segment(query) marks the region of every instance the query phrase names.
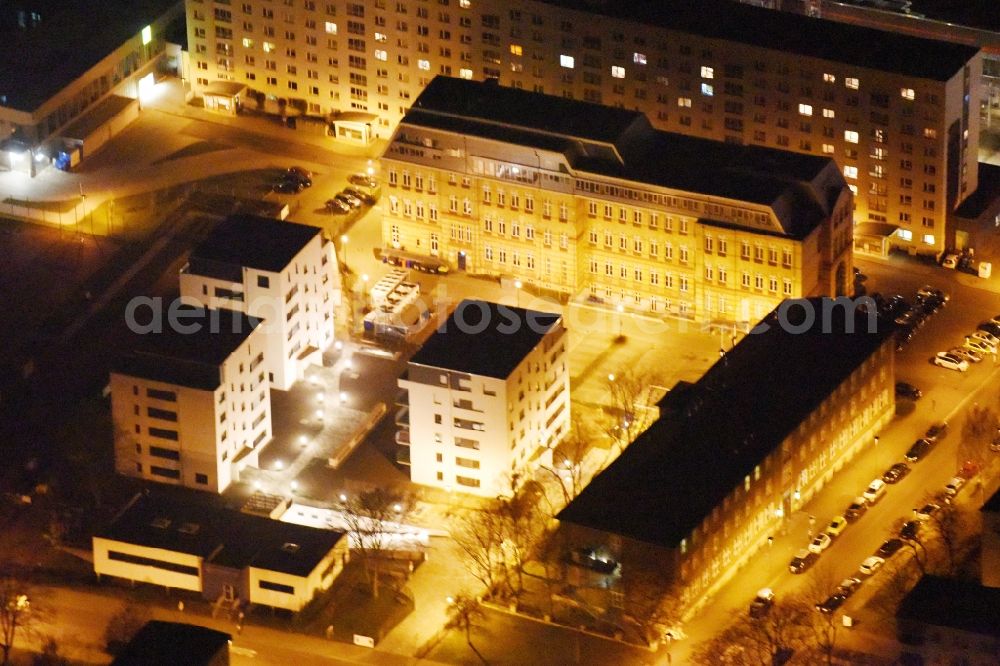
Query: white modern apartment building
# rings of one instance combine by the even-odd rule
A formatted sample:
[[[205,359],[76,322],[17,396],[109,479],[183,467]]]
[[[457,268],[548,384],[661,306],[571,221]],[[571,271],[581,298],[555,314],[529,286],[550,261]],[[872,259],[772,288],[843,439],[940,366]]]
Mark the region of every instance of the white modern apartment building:
[[[397,443],[408,449],[411,479],[416,483],[490,497],[506,493],[538,465],[551,463],[551,450],[569,430],[570,400],[566,330],[559,315],[474,300],[463,300],[442,326],[409,361],[406,373],[399,379],[401,407],[396,415]]]
[[[133,348],[120,357],[110,373],[110,391],[114,431],[116,472],[124,475],[218,493],[225,490],[247,466],[257,467],[260,450],[272,437],[269,387],[264,371],[265,339],[258,322],[234,311],[213,311],[183,306],[169,319],[180,324],[138,336]]]
[[[854,221],[886,225],[873,229],[907,251],[934,254],[949,245],[946,214],[977,189],[978,106],[983,62],[978,49],[716,0],[576,0],[372,0],[296,1],[260,0],[232,3],[187,0],[188,29],[196,95],[218,79],[246,84],[261,98],[320,117],[344,112],[370,114],[376,133],[386,139],[431,78],[438,74],[478,80],[495,79],[503,85],[641,111],[659,129],[723,141],[780,148],[834,158],[856,195]]]
[[[184,302],[212,309],[230,309],[261,319],[266,348],[265,363],[267,377],[274,389],[287,390],[300,378],[309,364],[322,364],[322,353],[334,340],[334,311],[340,300],[340,277],[333,243],[316,227],[249,215],[234,215],[219,223],[205,240],[194,249],[180,274],[180,294]]]

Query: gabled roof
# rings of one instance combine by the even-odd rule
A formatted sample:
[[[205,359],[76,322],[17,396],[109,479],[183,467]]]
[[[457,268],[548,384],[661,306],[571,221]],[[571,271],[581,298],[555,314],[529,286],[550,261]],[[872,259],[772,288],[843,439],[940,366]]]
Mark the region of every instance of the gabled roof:
[[[410,359],[410,363],[459,372],[501,379],[506,379],[543,338],[561,319],[560,315],[513,307],[484,301],[462,300],[447,320]]]
[[[194,248],[190,256],[189,269],[192,273],[213,276],[212,267],[228,268],[226,275],[218,275],[222,279],[232,279],[232,275],[238,275],[240,268],[248,268],[271,272],[282,272],[310,241],[322,233],[320,228],[291,222],[245,214],[230,215],[214,227],[207,238]]]
[[[695,383],[681,383],[661,401],[661,417],[643,433],[557,516],[560,520],[670,548],[677,547],[714,509],[866,360],[879,349],[891,332],[875,322],[873,331],[869,331],[869,319],[860,313],[847,319],[841,306],[833,309],[824,327],[821,312],[833,299],[790,300],[769,315]],[[779,322],[801,323],[806,304],[817,314],[812,326],[797,334]],[[845,323],[853,323],[855,332],[850,332]]]
[[[235,569],[252,567],[300,576],[308,575],[346,535],[342,532],[293,524],[213,506],[194,500],[182,502],[166,495],[138,495],[109,527],[97,534],[101,538],[198,556],[208,563]]]
[[[776,11],[724,0],[563,0],[541,0],[548,3],[644,24],[656,25],[683,33],[732,42],[735,51],[740,43],[777,51],[932,80],[946,81],[959,72],[979,49],[815,18],[789,12]],[[724,56],[721,43],[715,55]]]

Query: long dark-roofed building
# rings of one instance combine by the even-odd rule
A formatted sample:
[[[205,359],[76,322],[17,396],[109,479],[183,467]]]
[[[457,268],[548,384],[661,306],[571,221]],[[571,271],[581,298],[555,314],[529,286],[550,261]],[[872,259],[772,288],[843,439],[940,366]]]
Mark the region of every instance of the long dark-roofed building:
[[[454,78],[435,77],[407,113],[382,157],[387,185],[382,239],[387,248],[433,256],[462,271],[513,278],[567,296],[656,314],[709,322],[756,322],[783,299],[849,293],[852,269],[851,192],[833,159],[756,146],[744,146],[656,130],[640,112]]]
[[[595,478],[558,516],[580,548],[635,567],[649,557],[672,570],[691,599],[700,599],[724,581],[799,509],[891,419],[894,413],[894,339],[882,321],[854,309],[853,301],[828,299],[786,300],[696,382],[676,385],[660,402],[661,417],[634,441],[617,460]]]

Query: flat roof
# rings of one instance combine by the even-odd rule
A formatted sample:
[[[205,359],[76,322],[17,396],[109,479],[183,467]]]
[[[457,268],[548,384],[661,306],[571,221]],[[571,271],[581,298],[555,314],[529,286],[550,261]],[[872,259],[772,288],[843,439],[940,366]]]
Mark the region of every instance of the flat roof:
[[[252,567],[300,576],[307,576],[347,534],[341,531],[316,528],[283,522],[234,510],[214,507],[195,500],[182,501],[162,495],[137,495],[110,526],[96,535],[105,539],[188,554],[203,558],[206,563],[237,569]]]
[[[831,158],[757,146],[738,145],[654,129],[644,114],[482,82],[439,76],[431,81],[399,126],[393,140],[407,142],[407,127],[428,128],[562,153],[577,177],[598,176],[767,206],[773,209],[785,235],[803,239],[829,214],[847,185]]]
[[[986,587],[977,582],[925,575],[903,599],[896,612],[896,618],[941,627],[946,627],[986,636],[1000,637],[1000,616],[997,612],[1000,607],[1000,588]]]
[[[318,227],[248,214],[231,215],[214,226],[208,237],[192,250],[189,264],[192,273],[214,275],[202,271],[212,271],[214,266],[230,269],[225,276],[219,275],[220,279],[231,279],[233,269],[237,270],[235,281],[241,281],[238,270],[242,267],[272,272],[282,272],[306,245],[322,232]]]
[[[204,390],[215,390],[220,384],[220,367],[231,354],[238,349],[262,321],[232,310],[221,309],[209,310],[184,304],[176,309],[176,327],[170,324],[172,318],[169,312],[162,312],[162,331],[144,334],[136,333],[122,345],[130,350],[122,354],[111,367],[115,373]],[[144,314],[137,314],[136,318],[145,324]]]
[[[183,623],[151,620],[140,629],[112,662],[112,666],[176,666],[181,663],[190,666],[206,666],[217,663],[216,657],[223,650],[228,651],[231,634],[206,627]]]
[[[410,359],[409,363],[505,380],[527,355],[560,320],[560,315],[483,301],[466,299],[459,303],[448,319]]]
[[[0,5],[0,99],[7,98],[0,106],[32,112],[128,40],[180,3],[176,0],[21,0]],[[31,13],[40,15],[40,21],[32,26]]]
[[[675,31],[862,67],[933,80],[946,81],[956,74],[979,50],[975,48],[779,11],[723,0],[584,0],[541,0],[548,3],[626,20],[660,26]]]
[[[868,317],[858,312],[848,319],[843,307],[833,307],[826,319],[821,314],[833,299],[795,299],[774,310],[694,384],[682,382],[661,401],[661,416],[557,516],[561,520],[663,547],[677,548],[710,513],[868,358],[876,352],[892,331],[884,326],[868,333]],[[804,322],[805,305],[817,313],[813,324],[798,334],[792,330]]]
[[[139,104],[137,99],[115,95],[111,95],[96,105],[88,109],[68,126],[58,133],[64,138],[83,140],[96,130],[130,106]]]
[[[928,18],[946,22],[1000,33],[1000,13],[997,6],[996,0],[912,0],[911,14],[924,15]]]

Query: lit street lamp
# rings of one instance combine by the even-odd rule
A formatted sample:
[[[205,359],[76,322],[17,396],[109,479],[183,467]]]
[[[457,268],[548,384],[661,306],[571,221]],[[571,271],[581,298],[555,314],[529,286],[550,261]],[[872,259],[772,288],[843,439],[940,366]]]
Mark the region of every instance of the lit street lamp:
[[[517,306],[520,307],[521,303],[521,291],[523,284],[521,280],[517,279],[514,283],[515,288],[517,293]]]

